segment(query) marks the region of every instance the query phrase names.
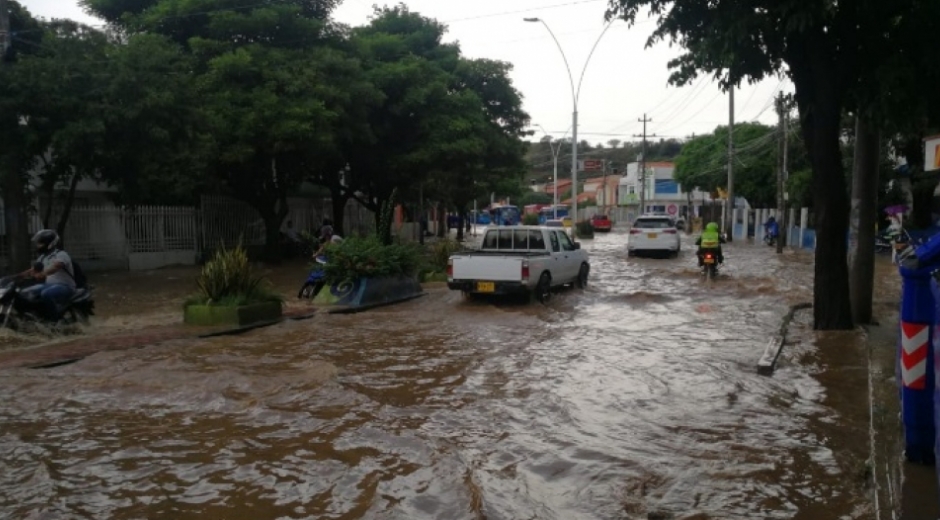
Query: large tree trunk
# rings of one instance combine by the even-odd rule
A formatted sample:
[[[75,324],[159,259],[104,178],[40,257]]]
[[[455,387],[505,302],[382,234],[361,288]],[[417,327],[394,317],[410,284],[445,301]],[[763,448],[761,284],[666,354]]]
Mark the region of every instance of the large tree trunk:
[[[846,234],[848,227],[848,204],[839,138],[840,134],[840,104],[837,99],[824,99],[829,96],[817,96],[814,106],[805,111],[801,106],[801,125],[812,165],[816,240],[814,279],[814,329],[819,330],[847,330],[853,327],[849,296]]]
[[[813,172],[813,182],[816,242],[814,274],[814,329],[819,330],[847,330],[853,327],[849,293],[847,253],[847,239],[849,208],[840,144],[843,82],[852,80],[844,78],[846,63],[840,61],[838,47],[823,30],[809,31],[804,38],[794,39],[788,42],[787,61],[796,90],[796,99],[799,107],[801,128]]]
[[[74,201],[74,197],[80,177],[78,175],[74,175],[70,183],[69,190],[65,198],[62,212],[59,217],[56,227],[57,232],[62,240],[62,246],[64,249],[65,234],[65,230]]]
[[[343,237],[347,235],[344,228],[345,222],[345,209],[351,197],[340,186],[330,186],[331,198],[331,208],[333,227],[335,233]]]
[[[16,169],[11,168],[1,173],[2,190],[4,205],[4,220],[6,233],[9,267],[11,271],[24,270],[30,263],[32,259],[32,252],[30,248],[30,239],[28,227],[28,198],[26,194],[26,188],[23,176]]]
[[[436,207],[437,214],[438,218],[438,222],[437,237],[442,238],[448,236],[449,232],[446,212],[445,207],[443,203],[438,203]]]
[[[850,291],[852,316],[855,323],[866,324],[871,323],[874,282],[874,247],[878,190],[878,165],[880,154],[880,143],[878,135],[872,124],[859,116],[856,121],[856,132],[852,194],[849,250],[850,280]]]

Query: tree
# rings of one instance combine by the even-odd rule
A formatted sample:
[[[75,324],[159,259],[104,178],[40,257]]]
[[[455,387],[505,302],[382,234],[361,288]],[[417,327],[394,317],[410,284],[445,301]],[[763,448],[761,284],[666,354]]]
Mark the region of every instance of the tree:
[[[525,145],[520,139],[529,117],[521,111],[521,97],[510,84],[508,64],[487,60],[468,60],[461,57],[459,47],[442,43],[445,27],[437,22],[399,7],[378,9],[370,25],[353,30],[353,40],[359,47],[365,73],[382,94],[381,102],[369,111],[368,122],[373,134],[348,153],[351,182],[357,197],[367,208],[377,212],[394,188],[400,188],[404,199],[416,200],[419,190],[427,199],[438,201],[441,210],[446,206],[465,212],[468,204],[483,192],[509,176],[514,176],[514,190],[520,190]]]
[[[697,0],[610,0],[608,17],[618,16],[633,22],[641,8],[646,7],[658,18],[658,26],[648,44],[668,38],[681,44],[687,51],[669,64],[674,71],[670,81],[682,85],[701,73],[716,75],[726,89],[744,80],[756,81],[784,71],[794,83],[800,115],[800,125],[813,171],[817,241],[814,288],[814,326],[818,329],[850,329],[853,323],[850,307],[845,237],[848,227],[849,208],[839,142],[842,112],[848,101],[863,91],[867,71],[879,70],[901,36],[896,31],[900,20],[922,19],[931,0],[901,0],[894,2],[828,2],[817,0],[799,3],[778,2],[771,0],[701,2]],[[906,47],[914,55],[924,54],[911,46]]]
[[[0,186],[4,203],[4,220],[10,265],[19,267],[28,264],[32,255],[29,243],[27,220],[29,209],[29,198],[26,191],[28,174],[35,157],[29,154],[30,145],[26,134],[21,127],[22,118],[16,101],[22,93],[16,91],[11,78],[20,59],[39,50],[41,36],[40,25],[25,8],[15,1],[11,0],[8,4],[11,32],[17,34],[6,54],[0,57],[0,139]]]
[[[775,147],[778,137],[775,128],[757,123],[743,123],[735,126],[734,137],[736,151],[735,176],[736,195],[743,197],[754,207],[770,207],[775,205],[776,190]],[[695,137],[685,144],[676,158],[675,180],[683,186],[696,187],[711,192],[727,185],[727,126],[718,126],[712,134]],[[791,168],[800,168],[800,162],[791,161]]]
[[[326,18],[337,2],[330,0],[311,0],[288,3],[275,2],[247,5],[236,0],[202,0],[183,2],[175,0],[86,0],[84,4],[93,12],[119,25],[132,34],[156,33],[164,35],[181,45],[195,60],[196,95],[202,105],[200,112],[212,141],[215,159],[209,168],[231,193],[257,210],[265,223],[267,253],[272,257],[278,253],[280,226],[288,212],[287,198],[310,172],[306,159],[317,152],[332,153],[335,146],[333,128],[342,115],[335,108],[335,98],[345,96],[343,82],[331,74],[346,57],[330,46],[334,33]]]

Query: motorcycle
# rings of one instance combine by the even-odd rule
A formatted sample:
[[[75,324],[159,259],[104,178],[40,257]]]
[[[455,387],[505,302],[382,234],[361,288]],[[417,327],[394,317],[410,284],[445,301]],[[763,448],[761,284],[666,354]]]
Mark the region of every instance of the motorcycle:
[[[90,316],[94,315],[94,302],[91,288],[78,288],[63,310],[60,318],[48,316],[39,295],[34,291],[25,290],[36,282],[24,282],[16,276],[0,277],[0,326],[16,330],[23,330],[30,325],[43,325],[47,326],[70,325],[78,323],[87,323]]]
[[[317,264],[314,269],[310,271],[307,279],[298,292],[298,299],[314,299],[325,284],[326,274],[322,266],[327,263],[327,258],[321,255],[315,258]]]
[[[717,277],[718,271],[718,260],[714,251],[704,251],[698,255],[703,277],[707,280],[713,280]]]
[[[899,252],[909,245],[916,247],[920,245],[920,241],[914,240],[908,232],[904,229],[897,230],[886,230],[875,236],[875,251],[881,253],[889,253],[895,250]]]
[[[769,246],[775,246],[776,244],[777,236],[769,233],[766,233],[763,239],[764,243]]]

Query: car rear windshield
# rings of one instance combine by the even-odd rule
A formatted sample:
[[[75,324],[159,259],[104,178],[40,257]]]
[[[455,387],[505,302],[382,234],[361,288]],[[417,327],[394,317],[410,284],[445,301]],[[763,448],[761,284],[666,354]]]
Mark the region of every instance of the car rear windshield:
[[[595,214],[594,219],[599,220],[606,220],[609,218],[605,215],[596,215]]]
[[[664,229],[674,227],[672,223],[669,219],[648,219],[642,218],[636,220],[633,227],[647,229]]]

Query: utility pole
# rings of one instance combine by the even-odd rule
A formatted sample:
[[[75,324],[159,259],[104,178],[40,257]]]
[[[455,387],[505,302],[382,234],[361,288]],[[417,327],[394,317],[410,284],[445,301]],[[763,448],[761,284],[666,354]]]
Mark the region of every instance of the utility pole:
[[[634,134],[634,137],[642,137],[642,149],[638,173],[638,177],[640,189],[640,200],[639,215],[645,214],[646,190],[646,147],[647,139],[646,126],[648,122],[652,122],[652,118],[647,118],[645,112],[642,118],[637,120],[643,124],[643,131],[642,136]],[[648,136],[651,137],[655,137],[655,134]]]
[[[786,213],[784,197],[784,191],[785,161],[784,156],[786,148],[786,138],[784,122],[785,118],[784,109],[783,93],[782,92],[777,96],[776,105],[778,116],[778,155],[776,207],[778,227],[781,231],[776,243],[776,252],[780,255],[783,251],[784,241],[784,237],[782,232],[786,225],[784,214]]]
[[[734,131],[734,87],[733,83],[729,89],[729,113],[728,146],[728,171],[727,194],[727,200],[725,220],[726,240],[730,243],[733,239],[734,211],[734,196],[733,171],[734,149],[733,133]]]

